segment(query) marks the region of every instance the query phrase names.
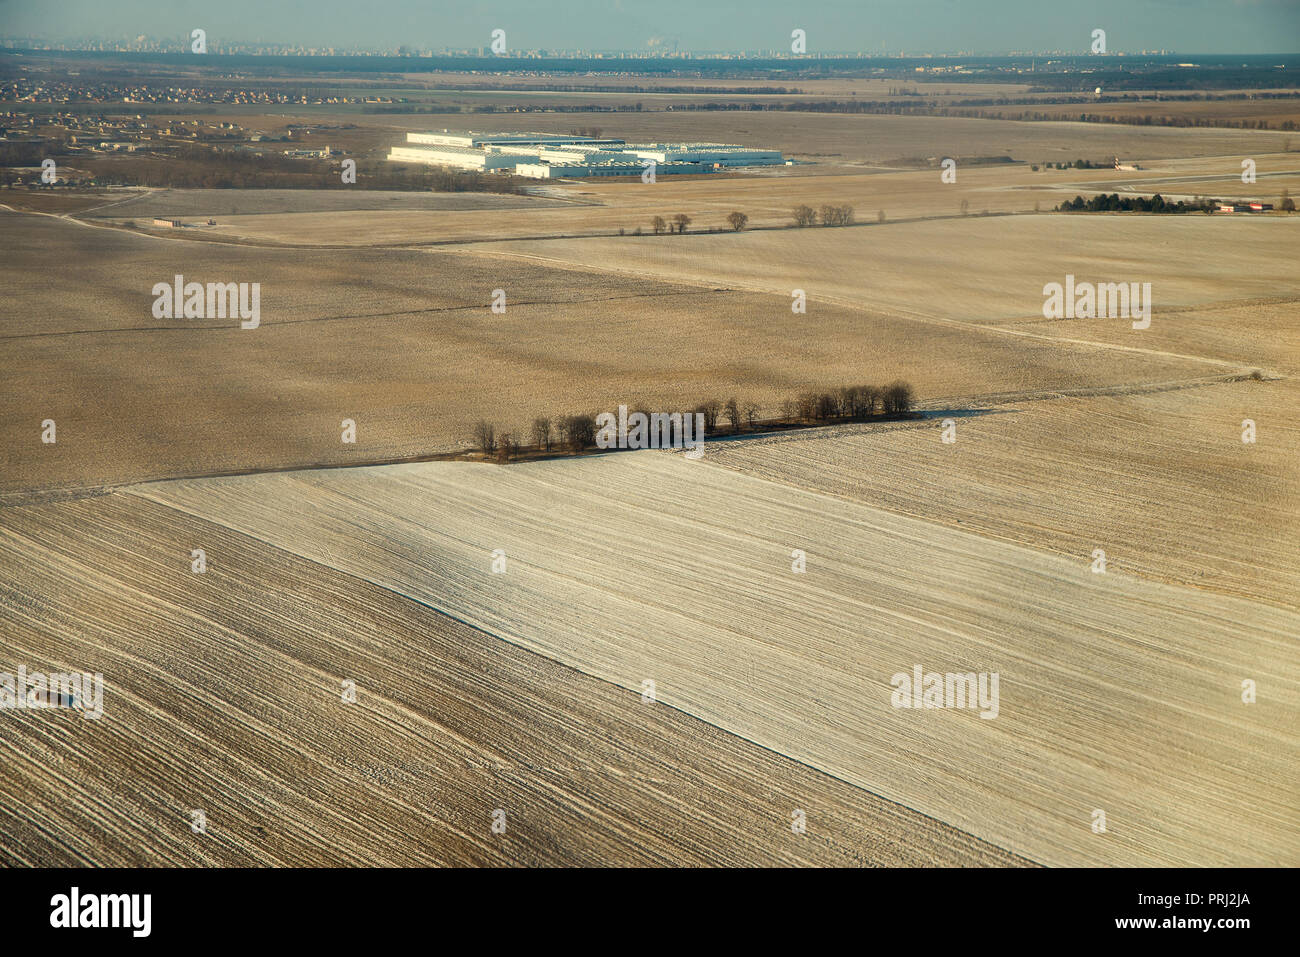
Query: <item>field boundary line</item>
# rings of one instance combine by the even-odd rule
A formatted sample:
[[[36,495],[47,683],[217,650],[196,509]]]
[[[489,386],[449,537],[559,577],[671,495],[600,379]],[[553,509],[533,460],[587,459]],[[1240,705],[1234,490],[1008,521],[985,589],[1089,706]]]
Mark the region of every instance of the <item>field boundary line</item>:
[[[439,306],[405,310],[310,317],[269,321],[263,324],[263,328],[318,322],[378,319],[472,311],[476,312],[488,308],[488,303],[471,305]],[[103,335],[125,333],[162,332],[212,333],[229,332],[235,327],[228,325],[215,326],[130,326],[100,329],[78,329],[0,336],[0,341],[47,338],[78,335]],[[665,298],[691,294],[685,291],[677,292],[642,293],[619,296],[607,296],[589,299],[557,300],[521,300],[511,303],[512,308],[535,305],[560,307],[630,300]]]
[[[927,400],[915,409],[926,417],[924,421],[890,420],[873,423],[846,422],[820,426],[812,425],[741,437],[748,441],[769,444],[833,437],[847,428],[863,427],[881,432],[932,427],[929,421],[944,410],[931,407],[937,403],[961,402],[967,406],[991,408],[1011,403],[1049,401],[1061,399],[1138,395],[1207,387],[1248,380],[1249,376],[1226,374],[1181,380],[1060,390],[937,397]],[[177,481],[187,481],[292,472],[305,472],[415,464],[446,460],[465,450],[462,446],[443,450],[355,462],[322,462],[248,467],[142,478],[102,485],[66,486],[0,491],[0,510],[111,495],[141,486]],[[1270,382],[1290,377],[1276,375]],[[715,441],[727,441],[737,437],[727,436]]]
[[[554,662],[565,669],[630,695],[636,695],[640,692],[586,671],[571,662],[549,655],[510,636],[493,632],[460,618],[441,608],[386,583],[298,552],[231,525],[212,516],[201,514],[190,509],[155,497],[146,492],[123,489],[119,494],[131,496],[221,528],[230,534],[241,537],[306,563],[330,569],[342,576],[364,582],[492,639],[506,643],[527,653]],[[857,791],[870,795],[879,801],[962,834],[975,843],[996,849],[1031,866],[1045,866],[1022,854],[979,837],[957,826],[880,794],[834,773],[747,737],[666,702],[657,702],[695,723],[701,724],[729,737],[745,742],[763,751],[841,783]]]
[[[40,542],[10,528],[0,528],[0,533],[22,542],[54,560],[67,561],[80,571],[86,579],[115,587],[130,598],[123,599],[139,603],[146,608],[162,606],[172,611],[179,620],[201,619],[215,631],[240,639],[248,637],[217,619],[204,616],[189,606],[179,605],[160,596],[131,587],[108,571],[85,564],[79,559],[52,550]],[[378,695],[393,709],[407,713],[417,721],[435,727],[470,752],[479,747],[438,722],[432,715],[420,715],[401,702],[383,695]],[[470,840],[470,836],[451,822],[390,794],[389,798],[419,817],[430,817],[452,833]],[[238,720],[257,729],[267,740],[280,740],[273,732],[273,726],[257,715],[241,711]],[[113,653],[136,663],[138,667],[151,667],[167,679],[177,677],[155,662],[148,662],[121,648],[114,648]],[[336,677],[313,668],[301,659],[260,643],[263,653],[275,654],[294,663],[301,668],[313,670],[322,680]],[[225,753],[236,756],[224,743],[205,737],[193,725],[184,726],[186,736],[220,748]],[[159,719],[170,716],[157,703],[132,695],[137,707]],[[228,530],[232,534],[260,540],[204,516],[191,515],[191,517]],[[134,497],[185,514],[191,513],[146,496]],[[318,750],[322,765],[328,765],[330,753]],[[380,785],[366,782],[366,789],[380,795]],[[259,770],[255,771],[262,780],[274,782],[274,778]],[[297,554],[269,543],[264,543],[280,552],[292,555]],[[489,841],[469,840],[488,848]],[[341,569],[335,569],[348,577],[359,578]],[[333,809],[325,807],[326,815],[334,816]],[[228,702],[217,700],[222,706]],[[297,556],[309,562],[305,556]]]
[[[878,312],[852,300],[834,296],[818,296],[814,300],[844,307],[876,317],[900,318],[969,330],[975,329],[1000,334],[1034,339],[1055,344],[1068,344],[1104,350],[1108,349],[1164,358],[1171,358],[1243,370],[1254,368],[1235,360],[1220,359],[1069,337],[1047,335],[985,322],[954,319],[892,306],[889,312]],[[622,268],[604,268],[536,254],[508,251],[491,254],[503,258],[515,258],[549,264],[561,268],[580,269],[600,274],[628,276],[684,285],[699,289],[710,288],[714,291],[747,291],[788,298],[788,291],[776,290],[753,281],[725,280],[727,286],[721,288],[705,282],[678,277],[669,277],[650,271]],[[452,251],[484,257],[485,250],[457,249]],[[1219,302],[1203,304],[1203,308],[1233,304],[1238,300],[1224,300]]]

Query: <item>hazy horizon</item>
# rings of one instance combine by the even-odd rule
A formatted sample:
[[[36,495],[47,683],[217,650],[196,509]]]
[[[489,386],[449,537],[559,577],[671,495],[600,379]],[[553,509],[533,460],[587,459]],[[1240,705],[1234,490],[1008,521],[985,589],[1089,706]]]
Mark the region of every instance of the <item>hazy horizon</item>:
[[[384,5],[382,17],[367,7],[334,2],[268,4],[234,0],[219,5],[183,0],[163,5],[145,0],[123,0],[110,6],[86,0],[67,0],[53,17],[48,7],[24,7],[10,0],[0,0],[0,34],[55,43],[118,42],[136,37],[177,38],[178,53],[192,29],[202,28],[213,48],[225,43],[378,49],[406,46],[414,50],[472,49],[489,46],[493,30],[504,30],[508,50],[632,52],[789,52],[791,30],[805,30],[808,54],[861,52],[879,55],[956,53],[982,55],[1041,52],[1090,52],[1093,30],[1104,29],[1108,53],[1286,54],[1300,51],[1300,0],[1239,0],[1221,4],[1206,0],[1104,0],[1082,7],[1052,7],[1028,0],[999,0],[979,4],[945,0],[887,0],[866,8],[837,0],[791,9],[769,0],[706,5],[670,0],[646,7],[624,0],[580,0],[545,8],[512,0],[480,5],[432,5],[399,0]]]

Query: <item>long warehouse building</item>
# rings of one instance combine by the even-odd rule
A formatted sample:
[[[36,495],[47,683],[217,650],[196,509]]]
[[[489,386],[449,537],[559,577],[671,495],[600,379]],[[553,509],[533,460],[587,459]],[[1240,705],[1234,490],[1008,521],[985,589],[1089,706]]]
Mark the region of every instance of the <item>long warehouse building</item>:
[[[504,171],[531,178],[590,177],[641,175],[652,164],[657,175],[710,173],[725,168],[780,165],[786,163],[780,151],[749,148],[726,144],[628,144],[621,139],[538,133],[452,133],[446,130],[440,133],[407,133],[407,145],[391,148],[388,161],[443,166],[483,172]]]

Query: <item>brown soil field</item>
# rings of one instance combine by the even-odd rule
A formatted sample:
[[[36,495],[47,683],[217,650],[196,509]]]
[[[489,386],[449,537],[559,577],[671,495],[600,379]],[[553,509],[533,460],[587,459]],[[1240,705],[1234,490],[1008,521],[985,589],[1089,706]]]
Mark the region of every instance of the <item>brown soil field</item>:
[[[736,209],[748,215],[750,227],[790,227],[795,205],[850,204],[861,221],[870,221],[882,207],[894,218],[957,217],[964,199],[971,213],[1031,211],[1037,202],[1046,209],[1088,187],[1062,171],[1031,173],[1024,168],[973,168],[960,173],[961,187],[940,185],[938,171],[868,172],[787,176],[784,169],[766,174],[717,177],[661,177],[652,186],[634,178],[627,182],[580,181],[546,185],[547,195],[570,200],[530,207],[458,211],[452,208],[435,217],[395,205],[374,210],[314,212],[314,200],[304,196],[301,211],[243,216],[221,215],[219,233],[261,244],[374,246],[450,243],[480,240],[558,238],[602,234],[613,239],[621,228],[630,236],[637,228],[650,235],[654,216],[670,219],[678,211],[692,216],[692,232],[730,231],[726,217]],[[210,196],[207,210],[196,209],[195,215],[220,215],[222,196]],[[136,212],[128,206],[103,211],[107,217]],[[138,225],[149,226],[148,219],[135,219]]]
[[[1265,199],[1278,205],[1282,189],[1300,195],[1300,161],[1293,155],[1256,156],[1259,180],[1251,185],[1241,183],[1241,157],[1154,162],[1139,171],[1029,169],[1026,165],[959,167],[957,184],[942,184],[939,170],[853,170],[838,166],[808,167],[723,176],[663,177],[651,186],[639,181],[572,181],[542,186],[547,198],[494,197],[465,194],[359,194],[351,201],[334,191],[187,191],[182,199],[138,200],[97,210],[93,216],[148,228],[151,220],[140,215],[141,205],[219,219],[219,227],[201,234],[271,245],[375,246],[456,243],[477,240],[564,238],[652,231],[652,219],[684,212],[692,217],[692,232],[730,231],[726,216],[737,209],[749,216],[749,228],[789,228],[795,205],[850,204],[860,224],[870,224],[882,209],[891,221],[925,218],[959,218],[963,201],[969,214],[1048,211],[1062,201],[1099,192],[1166,196],[1169,200],[1206,196],[1227,199]],[[286,194],[259,200],[257,192]],[[412,196],[410,204],[392,195]]]
[[[1086,196],[1096,192],[1147,195],[1158,193],[1171,200],[1199,197],[1244,200],[1262,200],[1280,207],[1280,197],[1283,190],[1288,190],[1294,196],[1300,188],[1300,156],[1292,153],[1212,157],[1186,159],[1139,160],[1140,169],[1132,171],[1074,171],[1045,170],[1039,171],[1059,179],[1065,177],[1070,181],[1050,183],[1054,189],[1067,192],[1072,189]],[[1255,183],[1242,183],[1242,160],[1253,158],[1257,165]],[[1030,186],[1039,182],[1031,176]]]
[[[0,862],[6,866],[606,865],[845,866],[1024,865],[1028,861],[688,716],[464,625],[383,589],[137,497],[113,497],[0,511],[0,602],[8,658],[47,670],[75,669],[105,675],[104,714],[96,721],[70,711],[10,712],[0,724]],[[203,576],[190,571],[188,554],[195,545],[206,549],[211,566]],[[791,811],[806,812],[807,834],[791,833]],[[341,703],[342,680],[356,682],[357,702]],[[207,833],[191,832],[191,810],[205,812]],[[506,810],[506,833],[492,833],[492,812]]]
[[[566,206],[563,202],[552,198],[484,193],[446,193],[339,189],[321,190],[275,189],[236,189],[210,190],[188,189],[156,189],[126,202],[87,213],[90,218],[132,219],[146,222],[155,217],[222,217],[293,213],[334,214],[345,211],[379,211],[401,209],[426,214],[430,212],[541,209]]]
[[[1,268],[9,292],[0,326],[5,341],[0,429],[0,491],[77,488],[244,469],[368,463],[457,449],[478,417],[524,431],[534,415],[598,411],[625,403],[679,408],[736,394],[775,412],[790,394],[810,388],[908,378],[922,398],[1010,391],[1121,386],[1228,373],[1232,369],[1192,359],[898,317],[889,311],[818,302],[816,285],[808,316],[792,315],[789,298],[718,286],[698,287],[465,254],[388,250],[274,250],[176,242],[49,218],[5,214],[20,242]],[[234,320],[153,320],[151,288],[177,273],[199,281],[257,281],[263,285],[261,327],[243,331]],[[487,308],[494,288],[507,289],[507,313],[497,317]],[[341,422],[348,417],[357,423],[357,444],[340,443]],[[51,417],[59,428],[55,445],[40,442],[41,423]],[[49,273],[49,260],[80,263],[75,272]],[[827,231],[847,240],[854,230]]]
[[[495,257],[514,253],[523,261],[615,271],[624,274],[776,292],[804,289],[810,300],[841,302],[888,313],[967,322],[1042,317],[1044,285],[1072,274],[1081,282],[1151,282],[1156,316],[1163,308],[1251,298],[1300,296],[1300,278],[1293,265],[1300,257],[1300,217],[1091,215],[1077,214],[954,219],[833,229],[815,228],[720,235],[558,240],[544,243],[495,243],[473,248]],[[1142,330],[1132,330],[1131,347],[1143,348]]]
[[[969,532],[1087,561],[1096,547],[1105,550],[1111,570],[1300,609],[1300,427],[1300,393],[1294,380],[1213,384],[1146,393],[975,402],[950,416],[956,427],[954,444],[941,442],[943,410],[921,423],[897,424],[887,430],[855,425],[717,444],[708,461],[797,488],[824,492]],[[1241,442],[1243,419],[1256,422],[1257,442]]]
[[[648,113],[345,117],[248,112],[246,125],[359,121],[339,142],[386,150],[409,128],[567,129],[588,125],[630,140],[715,140],[774,146],[817,163],[750,174],[640,182],[541,183],[531,197],[351,191],[0,192],[6,251],[0,273],[0,622],[12,667],[104,673],[105,717],[24,710],[0,720],[0,865],[800,865],[1295,866],[1300,864],[1300,425],[1300,217],[1047,213],[1060,200],[1095,193],[1265,199],[1300,194],[1300,163],[1282,133],[801,113]],[[476,418],[525,434],[532,417],[638,406],[672,411],[734,396],[772,415],[797,392],[900,379],[913,384],[922,418],[718,438],[698,462],[660,451],[604,454],[496,466],[466,462],[385,464],[465,447]],[[1151,282],[1154,307],[1149,329],[1122,319],[1045,320],[1042,287],[1070,275],[1089,282]],[[152,286],[179,273],[190,281],[260,283],[261,326],[242,331],[237,319],[154,319]],[[1000,712],[893,708],[890,677],[920,664],[928,672],[999,673]],[[858,226],[783,229],[795,203],[854,205]],[[928,158],[1004,156],[1015,165],[959,165],[958,185],[942,185]],[[687,236],[615,236],[679,211],[695,220]],[[1114,156],[1142,170],[1031,170],[1027,164]],[[211,231],[126,229],[159,214],[219,220]],[[746,211],[753,230],[713,234],[730,210]],[[190,832],[190,809],[207,813],[208,834]],[[1246,157],[1258,160],[1258,183],[1240,183]],[[191,549],[206,550],[208,573],[190,571]],[[791,833],[792,810],[807,811],[808,834]],[[41,443],[43,420],[57,420],[58,443]],[[340,702],[342,680],[357,681],[358,702]],[[357,444],[340,442],[342,419],[356,422]],[[490,830],[493,809],[507,811],[507,833]],[[791,313],[794,289],[808,294],[807,314]],[[1258,702],[1242,702],[1243,680],[1258,682]]]
[[[1081,112],[1093,116],[1114,117],[1121,120],[1140,119],[1150,116],[1155,122],[1176,121],[1231,123],[1244,122],[1253,124],[1263,121],[1275,130],[1287,122],[1300,124],[1300,99],[1290,98],[1272,100],[1245,98],[1238,100],[1192,101],[1149,100],[1117,103],[1107,102],[1064,104],[1039,103],[1028,106],[1010,105],[968,108],[972,115],[986,116],[1012,120],[1035,114],[1046,114],[1054,120],[1076,120]],[[1300,149],[1300,134],[1293,130],[1295,147]]]
[[[21,212],[40,212],[61,215],[84,213],[110,202],[115,202],[123,198],[123,193],[104,190],[31,190],[11,188],[0,190],[0,207]]]
[[[373,582],[628,689],[655,679],[659,700],[1034,861],[1050,865],[1293,865],[1300,861],[1300,821],[1292,797],[1300,780],[1300,670],[1293,651],[1300,613],[1200,589],[1158,583],[1117,570],[1094,575],[1088,554],[1063,557],[747,475],[658,451],[505,466],[440,463],[160,483],[135,492]],[[890,676],[920,663],[926,670],[999,673],[1002,699],[996,721],[970,711],[892,708]],[[1270,690],[1253,706],[1239,700],[1245,676]],[[791,549],[807,550],[808,572],[792,574]],[[1107,811],[1107,834],[1090,831],[1094,808]],[[504,574],[489,571],[496,548],[508,557]]]
[[[1160,312],[1160,321],[1143,331],[1143,345],[1149,348],[1241,364],[1242,366],[1270,370],[1291,376],[1300,375],[1300,327],[1293,321],[1300,303],[1294,298],[1224,302],[1202,307],[1171,308]],[[1042,334],[1123,346],[1133,344],[1133,339],[1125,334],[1133,330],[1106,319],[1047,320],[1040,317],[1029,320],[1011,320],[1015,327]]]

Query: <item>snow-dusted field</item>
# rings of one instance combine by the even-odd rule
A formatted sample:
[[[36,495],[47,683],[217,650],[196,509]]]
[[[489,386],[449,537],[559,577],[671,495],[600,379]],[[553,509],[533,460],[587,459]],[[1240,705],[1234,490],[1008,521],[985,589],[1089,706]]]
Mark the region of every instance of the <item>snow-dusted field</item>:
[[[1300,861],[1300,814],[1295,810],[1300,678],[1294,645],[1300,614],[1250,601],[1112,572],[1093,574],[1088,556],[1062,557],[662,453],[643,452],[503,468],[447,463],[175,482],[138,487],[135,492],[416,599],[463,621],[632,690],[653,679],[660,701],[1043,864],[1295,864]],[[1000,677],[998,716],[986,721],[975,710],[893,708],[890,677],[918,665],[928,672],[996,672]],[[1242,704],[1242,679],[1258,682],[1259,702]],[[806,551],[807,572],[792,572],[794,549]],[[1106,833],[1091,829],[1095,810],[1106,812]],[[493,573],[495,550],[504,552],[505,572]]]
[[[1293,380],[1245,381],[1155,391],[1003,402],[951,418],[953,443],[943,443],[943,411],[920,423],[811,429],[710,446],[710,462],[794,487],[833,494],[963,530],[1083,559],[1102,547],[1114,570],[1297,608],[1300,604],[1300,474],[1295,465],[1300,449],[1300,397]],[[1241,442],[1243,420],[1255,422],[1256,442]]]
[[[154,502],[121,494],[0,511],[0,605],[6,669],[17,663],[104,674],[103,716],[91,721],[75,711],[6,711],[0,721],[0,862],[5,866],[413,866],[603,865],[830,866],[1008,865],[1027,862],[971,836],[674,710],[463,625],[403,597]],[[211,562],[203,575],[192,573],[188,549],[201,541]],[[796,808],[807,812],[807,836],[790,830]],[[506,812],[506,832],[491,831],[494,809]],[[355,702],[341,701],[342,680],[355,682]],[[206,832],[191,831],[195,809],[205,814]]]

